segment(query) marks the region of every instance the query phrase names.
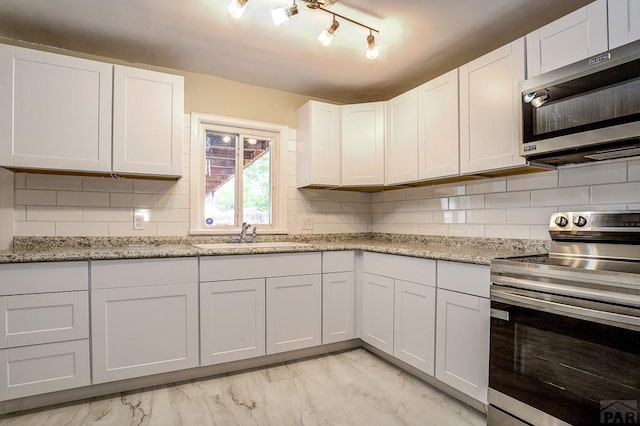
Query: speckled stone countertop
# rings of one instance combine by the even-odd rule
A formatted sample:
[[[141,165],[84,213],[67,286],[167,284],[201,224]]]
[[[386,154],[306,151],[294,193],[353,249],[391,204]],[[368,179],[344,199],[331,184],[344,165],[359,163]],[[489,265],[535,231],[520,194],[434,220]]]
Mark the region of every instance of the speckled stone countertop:
[[[346,250],[359,250],[424,258],[488,265],[493,258],[515,256],[548,252],[548,240],[532,240],[462,237],[418,236],[394,234],[361,233],[355,234],[295,235],[279,236],[260,236],[256,242],[272,242],[276,241],[309,244],[302,246],[258,247],[250,243],[238,244],[237,248],[196,248],[191,244],[227,243],[235,241],[229,237],[15,237],[13,250],[0,250],[0,263],[13,263],[51,261],[91,260],[235,255],[279,253],[289,253]]]

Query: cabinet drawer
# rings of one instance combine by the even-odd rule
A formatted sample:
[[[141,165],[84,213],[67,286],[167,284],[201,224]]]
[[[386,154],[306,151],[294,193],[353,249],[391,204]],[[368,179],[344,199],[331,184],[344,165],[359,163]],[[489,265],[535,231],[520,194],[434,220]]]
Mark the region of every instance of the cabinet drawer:
[[[88,290],[88,262],[39,262],[38,263],[0,264],[0,295],[39,293],[84,290]]]
[[[434,260],[409,257],[376,253],[365,252],[363,267],[365,272],[407,281],[435,286],[436,278],[436,261]]]
[[[90,385],[89,372],[89,346],[88,339],[31,346],[0,350],[0,399],[4,400],[18,398],[83,386]]]
[[[217,281],[271,277],[300,275],[321,273],[321,253],[301,253],[299,254],[246,255],[207,257],[200,257],[200,281]]]
[[[89,322],[88,313],[88,291],[83,291],[72,292],[23,295],[0,297],[0,347],[5,348],[89,338],[88,327]]]
[[[91,271],[92,289],[119,288],[123,287],[177,284],[197,282],[198,269],[197,258],[171,258],[97,261],[91,262]]]
[[[324,252],[322,255],[322,272],[324,273],[345,272],[354,270],[354,251],[336,251],[334,252]]]
[[[490,279],[489,266],[456,262],[442,261],[438,261],[437,287],[482,297],[489,298],[490,286]]]

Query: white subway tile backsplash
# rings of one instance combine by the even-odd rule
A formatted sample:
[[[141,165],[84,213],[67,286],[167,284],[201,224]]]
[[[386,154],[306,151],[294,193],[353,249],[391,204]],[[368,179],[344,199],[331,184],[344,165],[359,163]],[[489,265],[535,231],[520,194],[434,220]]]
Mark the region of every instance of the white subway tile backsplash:
[[[15,206],[14,209],[14,220],[17,221],[26,221],[26,206]]]
[[[420,200],[420,210],[434,211],[447,210],[449,205],[449,198],[433,198],[435,199]]]
[[[498,192],[506,192],[506,178],[496,178],[494,179],[481,180],[469,182],[466,186],[466,194],[482,194]]]
[[[429,224],[434,222],[434,216],[433,212],[415,212],[413,213],[406,213],[406,217],[405,219],[407,223]]]
[[[531,238],[530,227],[529,225],[485,225],[485,236],[493,238],[517,238],[526,239]]]
[[[156,206],[158,202],[158,196],[153,194],[143,194],[121,193],[110,193],[110,203],[111,207],[139,207],[141,208],[146,207],[148,208]]]
[[[427,198],[432,198],[434,195],[434,187],[426,186],[425,187],[407,188],[409,189],[400,190],[405,192],[405,200],[419,200]]]
[[[26,173],[14,173],[14,185],[15,189],[25,189],[26,187]]]
[[[454,184],[449,184],[439,185],[434,187],[433,192],[435,197],[445,197],[465,195],[466,193],[466,185],[461,183],[456,183]]]
[[[585,204],[589,204],[589,189],[588,185],[583,187],[574,187],[551,189],[539,190],[531,191],[531,206],[567,206]]]
[[[328,191],[326,195],[327,197],[327,201],[353,202],[355,201],[355,194],[354,192],[344,191]]]
[[[339,224],[328,224],[324,223],[316,224],[314,222],[313,232],[316,233],[340,233],[341,231],[341,225]]]
[[[14,222],[14,231],[15,235],[20,236],[55,236],[55,229],[56,223],[51,221],[52,222]]]
[[[563,187],[570,186],[576,186],[624,182],[627,180],[627,162],[609,162],[607,163],[563,168],[558,171],[559,177],[559,186]]]
[[[177,186],[177,181],[158,181],[142,179],[136,179],[133,183],[133,192],[137,193],[168,194],[178,193]]]
[[[370,225],[361,223],[350,223],[348,224],[341,224],[340,227],[340,233],[360,233],[369,232],[370,230]]]
[[[507,191],[517,191],[537,189],[554,188],[558,186],[558,173],[555,171],[549,171],[507,177]]]
[[[355,223],[360,224],[372,224],[373,222],[373,215],[371,214],[355,214],[354,217]]]
[[[57,206],[69,206],[104,207],[109,206],[110,202],[108,193],[98,192],[84,192],[57,191]]]
[[[189,223],[157,223],[156,234],[160,236],[180,236],[187,235],[189,230]]]
[[[56,230],[56,236],[98,236],[109,235],[109,224],[105,222],[56,222],[55,226]]]
[[[82,187],[84,191],[107,192],[133,192],[133,180],[124,178],[94,177],[84,177],[82,180]]]
[[[591,187],[591,203],[594,204],[629,203],[636,203],[640,202],[640,182],[630,182],[628,183],[624,183],[604,185],[599,185]]]
[[[166,195],[158,194],[158,200],[157,207],[164,208],[171,208],[188,209],[190,206],[190,200],[188,195],[178,194],[174,194]]]
[[[449,225],[445,224],[425,224],[420,225],[418,234],[423,235],[430,235],[445,236],[449,235]]]
[[[628,164],[628,180],[631,181],[640,181],[640,160],[636,160],[634,161],[630,161]]]
[[[326,213],[341,212],[341,205],[339,202],[325,201],[313,201],[312,205],[315,211],[320,212]]]
[[[40,221],[50,221],[54,222],[67,221],[83,221],[83,215],[82,208],[76,207],[52,207],[30,206],[26,206],[26,220],[35,222]]]
[[[372,193],[356,192],[355,195],[355,200],[353,201],[364,203],[371,203],[372,201]]]
[[[482,209],[480,210],[471,210],[467,211],[466,217],[467,223],[472,224],[502,224],[506,223],[506,209]]]
[[[356,213],[363,214],[371,212],[371,205],[367,203],[357,202],[342,202],[342,213]]]
[[[319,190],[303,189],[299,189],[301,190],[297,190],[299,194],[301,199],[314,200],[326,200],[326,195],[328,191],[326,190]]]
[[[548,225],[551,214],[558,211],[558,209],[554,207],[544,207],[540,208],[511,208],[507,209],[507,224],[513,224]]]
[[[549,230],[549,229],[548,225],[531,225],[530,230],[530,238],[535,239],[546,240],[550,239]]]
[[[15,190],[15,197],[14,201],[16,205],[32,205],[49,206],[56,205],[57,195],[55,191],[39,190]]]
[[[395,201],[401,201],[405,199],[405,192],[401,190],[393,190],[391,191],[386,191],[382,192],[382,196],[384,201],[386,202]]]
[[[479,209],[484,208],[485,204],[485,196],[480,194],[478,195],[472,195],[453,197],[449,197],[449,209],[453,210],[472,209]]]
[[[390,202],[386,203],[382,202],[378,203],[373,203],[372,206],[372,210],[371,208],[372,213],[391,213],[393,212],[395,207],[394,203]]]
[[[327,214],[326,217],[326,223],[329,224],[351,224],[355,223],[355,219],[354,215],[346,214]]]
[[[393,203],[394,211],[399,212],[413,212],[420,211],[420,204],[419,200],[406,200],[404,201],[400,201]]]
[[[494,193],[485,195],[485,208],[497,208],[520,207],[526,207],[530,206],[530,191],[520,191],[518,192]]]
[[[483,237],[485,233],[485,229],[484,225],[457,224],[450,224],[449,227],[449,235],[452,236],[475,237]]]
[[[75,176],[69,176],[42,174],[26,174],[26,188],[31,189],[50,189],[54,190],[58,189],[63,190],[82,190],[82,181]]]
[[[108,235],[115,236],[157,236],[157,224],[155,223],[145,222],[143,230],[133,230],[133,222],[129,223],[119,222],[109,222],[108,225]]]
[[[454,223],[466,223],[466,211],[445,211],[443,212],[434,212],[434,223],[445,223],[449,224]]]
[[[102,221],[107,222],[133,222],[133,208],[111,208],[113,207],[95,208],[86,207],[81,210],[83,210],[83,220],[90,222],[98,222]]]

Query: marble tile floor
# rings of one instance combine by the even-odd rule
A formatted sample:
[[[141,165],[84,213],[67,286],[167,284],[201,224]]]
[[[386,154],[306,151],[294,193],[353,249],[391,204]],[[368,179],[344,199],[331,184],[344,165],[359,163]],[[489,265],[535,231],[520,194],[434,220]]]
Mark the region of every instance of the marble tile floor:
[[[240,425],[382,425],[447,425],[458,426],[487,424],[485,416],[363,349],[349,351],[205,380],[198,380],[141,391],[94,399],[78,403],[49,407],[45,409],[9,415],[0,418],[0,425]]]

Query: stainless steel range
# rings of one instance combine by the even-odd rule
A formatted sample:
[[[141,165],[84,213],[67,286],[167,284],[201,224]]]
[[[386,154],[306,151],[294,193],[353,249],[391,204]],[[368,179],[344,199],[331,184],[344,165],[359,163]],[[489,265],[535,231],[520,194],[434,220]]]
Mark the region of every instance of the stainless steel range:
[[[488,400],[490,404],[488,420],[490,425],[518,425],[523,424],[546,425],[564,424],[583,425],[616,424],[638,424],[640,401],[640,211],[619,212],[576,212],[556,213],[552,215],[549,228],[552,239],[550,254],[496,260],[491,262],[491,344]]]

